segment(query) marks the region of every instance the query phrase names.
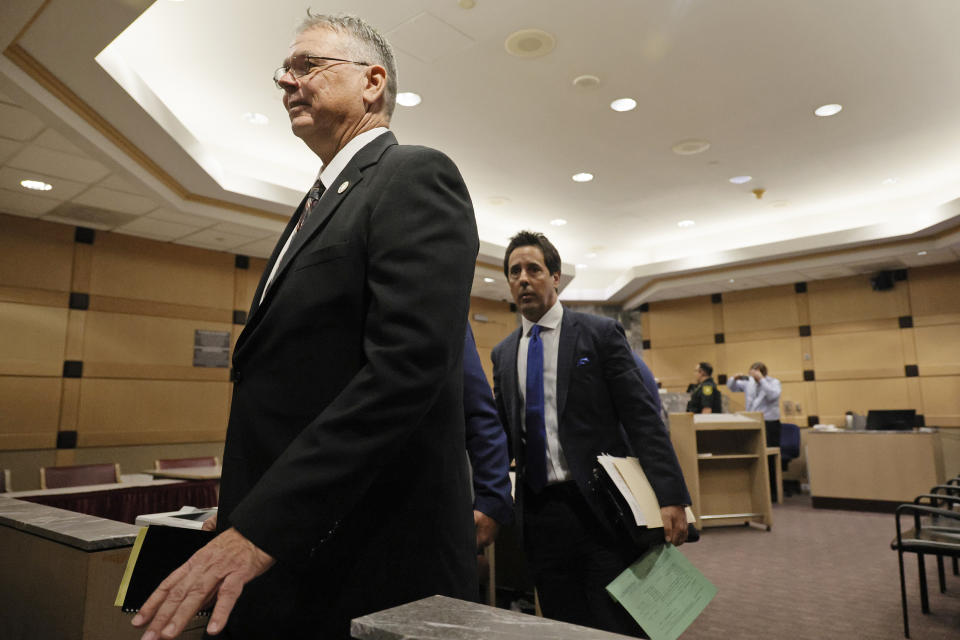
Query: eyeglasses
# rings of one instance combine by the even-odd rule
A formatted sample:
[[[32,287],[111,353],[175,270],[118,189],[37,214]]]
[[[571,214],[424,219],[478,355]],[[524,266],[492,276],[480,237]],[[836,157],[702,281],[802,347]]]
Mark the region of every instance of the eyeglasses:
[[[273,80],[276,86],[282,89],[281,80],[287,73],[290,73],[294,79],[299,82],[300,78],[310,74],[319,69],[324,68],[329,68],[333,64],[328,64],[324,65],[313,61],[326,61],[330,63],[347,63],[362,66],[370,66],[369,63],[324,56],[308,55],[299,55],[292,57],[289,63],[276,69],[273,75]]]

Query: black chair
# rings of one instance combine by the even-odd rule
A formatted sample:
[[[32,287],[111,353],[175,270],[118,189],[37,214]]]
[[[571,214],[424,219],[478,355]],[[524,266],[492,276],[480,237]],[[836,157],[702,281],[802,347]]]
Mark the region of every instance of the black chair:
[[[918,558],[918,568],[922,613],[929,613],[929,600],[927,590],[924,556],[930,554],[935,555],[938,559],[938,563],[941,591],[945,590],[942,557],[960,558],[960,528],[960,511],[932,506],[934,504],[945,504],[953,507],[960,504],[960,497],[934,494],[925,494],[917,497],[913,504],[900,504],[896,510],[896,537],[891,543],[891,548],[898,552],[901,596],[905,638],[909,638],[908,614],[903,561],[903,553],[916,553]],[[914,528],[904,532],[901,527],[901,515],[913,515]]]
[[[781,467],[782,471],[787,471],[789,463],[800,456],[800,429],[796,424],[788,423],[781,423],[780,445],[781,463]],[[789,496],[793,493],[791,485],[799,492],[800,488],[796,481],[783,481],[783,492],[785,496]]]

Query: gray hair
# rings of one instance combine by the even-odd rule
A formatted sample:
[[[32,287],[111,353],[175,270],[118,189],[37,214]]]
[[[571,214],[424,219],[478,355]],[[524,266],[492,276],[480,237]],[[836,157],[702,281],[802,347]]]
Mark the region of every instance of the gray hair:
[[[297,35],[315,28],[325,28],[349,36],[352,42],[350,46],[351,55],[364,62],[383,66],[387,73],[387,83],[384,95],[384,106],[387,119],[391,118],[396,105],[397,85],[397,75],[395,58],[391,46],[382,34],[360,17],[343,14],[338,15],[314,14],[308,8],[307,15],[299,24],[296,30]]]

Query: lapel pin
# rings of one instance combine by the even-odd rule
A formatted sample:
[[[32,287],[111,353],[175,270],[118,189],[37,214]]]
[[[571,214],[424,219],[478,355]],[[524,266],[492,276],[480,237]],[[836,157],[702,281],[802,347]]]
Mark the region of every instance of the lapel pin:
[[[345,190],[346,191],[349,186],[349,181],[345,181],[339,185],[338,190],[338,194],[342,194]]]

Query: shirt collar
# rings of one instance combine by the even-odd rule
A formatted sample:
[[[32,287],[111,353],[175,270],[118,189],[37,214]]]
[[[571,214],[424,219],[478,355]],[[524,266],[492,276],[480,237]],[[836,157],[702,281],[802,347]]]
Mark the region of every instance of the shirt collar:
[[[563,307],[558,299],[553,306],[535,323],[521,316],[523,336],[528,336],[531,328],[535,324],[548,329],[557,329],[561,324],[563,313]]]
[[[385,127],[377,127],[360,134],[351,139],[334,157],[329,164],[323,166],[318,176],[323,184],[325,189],[329,188],[357,152],[376,138],[389,130]]]

